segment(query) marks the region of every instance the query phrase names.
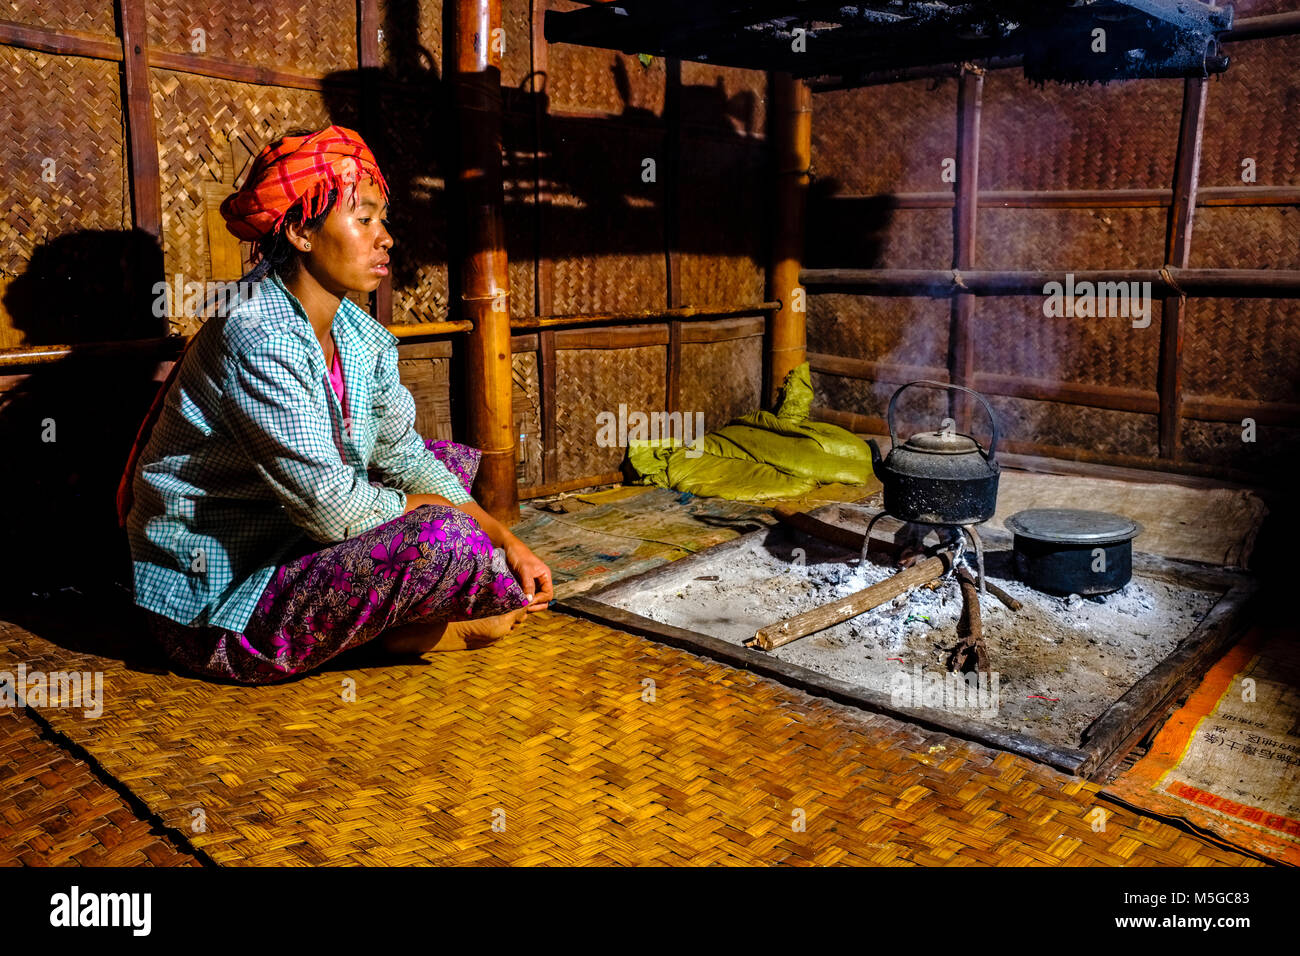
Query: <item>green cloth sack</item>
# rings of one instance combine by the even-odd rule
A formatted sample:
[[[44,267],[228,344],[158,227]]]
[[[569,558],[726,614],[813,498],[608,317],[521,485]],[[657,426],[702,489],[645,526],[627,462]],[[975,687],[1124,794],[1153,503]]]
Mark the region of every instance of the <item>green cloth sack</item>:
[[[838,425],[807,421],[813,398],[809,365],[805,362],[789,373],[782,387],[776,412],[754,411],[744,415],[687,446],[676,440],[670,443],[629,442],[628,462],[644,482],[698,495],[743,500],[802,496],[824,483],[866,484],[873,476],[870,451],[866,443]]]

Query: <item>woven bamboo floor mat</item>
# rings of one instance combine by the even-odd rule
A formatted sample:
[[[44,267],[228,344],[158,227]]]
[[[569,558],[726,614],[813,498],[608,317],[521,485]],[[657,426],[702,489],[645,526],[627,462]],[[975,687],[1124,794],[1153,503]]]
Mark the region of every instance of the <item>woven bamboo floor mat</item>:
[[[42,737],[43,727],[28,713],[7,708],[0,711],[0,866],[199,866],[199,860],[162,835],[88,764],[67,752],[59,742]]]
[[[0,667],[103,670],[103,711],[97,718],[70,707],[42,707],[38,718],[75,744],[178,843],[222,865],[401,864],[541,865],[868,864],[933,865],[1255,865],[1259,862],[1114,804],[1099,802],[1098,788],[1023,759],[840,705],[626,633],[550,611],[537,613],[501,643],[476,651],[384,660],[372,646],[291,683],[262,687],[215,684],[89,654],[0,621]],[[19,734],[6,752],[6,778],[16,762],[43,790],[5,785],[0,810],[7,848],[18,836],[35,851],[43,806],[64,803],[80,815],[64,823],[63,843],[117,810],[78,789],[70,764],[54,756],[27,758],[32,741]],[[20,711],[5,722],[34,719]]]

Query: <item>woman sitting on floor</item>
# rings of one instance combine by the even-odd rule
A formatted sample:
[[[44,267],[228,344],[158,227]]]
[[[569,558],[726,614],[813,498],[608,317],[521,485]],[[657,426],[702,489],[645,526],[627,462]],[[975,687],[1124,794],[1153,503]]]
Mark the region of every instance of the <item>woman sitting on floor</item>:
[[[375,290],[385,274],[393,240],[385,226],[388,188],[370,151],[354,132],[335,126],[316,132],[290,133],[260,152],[243,187],[226,199],[220,209],[232,234],[257,243],[256,292],[229,312],[206,321],[181,355],[140,431],[119,492],[119,517],[127,529],[134,567],[135,597],[170,660],[201,675],[264,684],[312,670],[336,655],[382,635],[383,647],[395,652],[458,649],[494,641],[552,597],[551,572],[525,545],[475,503],[469,492],[482,452],[453,442],[424,440],[414,429],[414,400],[399,380],[397,338],[345,296]]]

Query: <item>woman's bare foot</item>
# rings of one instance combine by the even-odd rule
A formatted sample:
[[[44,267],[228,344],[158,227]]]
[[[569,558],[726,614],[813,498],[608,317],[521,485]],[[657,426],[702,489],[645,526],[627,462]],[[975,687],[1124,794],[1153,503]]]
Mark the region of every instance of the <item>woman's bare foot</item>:
[[[428,652],[473,649],[489,645],[509,633],[524,619],[528,609],[522,608],[515,611],[490,617],[449,622],[417,623],[396,627],[381,634],[385,650],[394,653],[424,653]]]

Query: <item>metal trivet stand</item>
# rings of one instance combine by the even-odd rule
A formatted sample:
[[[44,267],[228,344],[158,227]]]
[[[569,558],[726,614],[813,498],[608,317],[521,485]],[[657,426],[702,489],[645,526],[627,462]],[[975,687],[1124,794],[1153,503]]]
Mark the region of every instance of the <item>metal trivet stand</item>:
[[[963,612],[958,625],[959,642],[953,650],[948,664],[950,672],[959,673],[968,670],[971,664],[977,672],[988,673],[991,668],[989,653],[983,639],[979,596],[987,594],[983,541],[977,530],[978,523],[950,524],[910,522],[935,529],[947,529],[955,532],[957,548],[952,558],[952,569],[957,576],[963,599]],[[865,565],[870,545],[871,533],[876,522],[890,513],[882,510],[871,518],[865,531],[859,565]],[[960,565],[965,549],[964,539],[969,537],[975,553],[977,574],[972,580],[968,570]]]
[[[958,540],[961,541],[961,533],[970,538],[976,555],[977,579],[979,590],[982,595],[987,593],[985,578],[984,552],[982,539],[977,530],[978,523],[956,524],[933,524],[918,522],[910,522],[916,524],[925,524],[933,528],[959,531]],[[902,521],[882,510],[871,518],[865,531],[860,563],[866,563],[872,529],[877,521],[886,516]],[[960,549],[954,560],[954,567],[962,552]]]

